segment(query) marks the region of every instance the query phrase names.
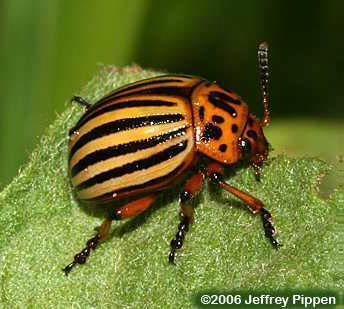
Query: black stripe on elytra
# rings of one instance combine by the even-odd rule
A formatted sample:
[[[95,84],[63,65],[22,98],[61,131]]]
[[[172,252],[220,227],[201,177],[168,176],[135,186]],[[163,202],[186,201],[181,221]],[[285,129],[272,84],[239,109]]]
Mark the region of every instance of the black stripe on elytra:
[[[112,98],[118,94],[137,88],[153,85],[158,84],[162,84],[174,82],[183,82],[183,80],[174,78],[168,79],[156,79],[160,77],[155,77],[157,78],[152,78],[145,80],[140,81],[125,85],[116,89],[108,94],[93,105],[91,107],[88,112],[83,115],[79,121],[79,122],[85,119],[89,119],[90,114],[91,114],[100,107],[106,102],[108,102],[112,100]]]
[[[116,100],[124,97],[129,97],[133,95],[146,95],[144,94],[153,95],[158,95],[177,96],[182,97],[190,101],[190,97],[193,90],[199,85],[205,81],[203,79],[192,85],[188,87],[179,86],[175,86],[155,87],[146,89],[145,86],[141,89],[127,93],[127,92],[120,93],[116,90],[103,98],[92,106],[88,112],[81,117],[80,121],[91,118],[93,113],[99,109],[102,109],[102,106],[109,104],[110,101],[114,99]],[[152,80],[150,84],[154,83],[160,84],[158,83],[166,80]],[[132,85],[135,86],[138,88],[139,85]],[[173,81],[173,79],[170,79],[169,82]],[[182,81],[181,79],[177,81]]]
[[[154,80],[149,79],[145,81],[144,80],[140,82],[134,83],[132,85],[124,86],[116,90],[109,94],[109,96],[117,96],[117,95],[127,91],[132,90],[136,88],[139,88],[157,84],[161,84],[177,82],[185,82],[181,79],[173,79],[175,78],[167,79],[161,79],[158,77],[157,76]],[[103,98],[106,99],[106,98],[107,97]]]
[[[131,100],[133,101],[129,101],[117,103],[105,106],[105,107],[95,111],[91,114],[86,114],[84,115],[86,116],[81,118],[73,129],[73,131],[79,130],[81,126],[91,118],[94,118],[105,113],[116,110],[125,108],[144,107],[167,107],[174,106],[177,104],[174,102],[159,100]]]
[[[114,168],[99,174],[83,182],[76,186],[76,190],[82,190],[93,186],[94,185],[105,182],[105,181],[123,176],[123,175],[130,174],[136,171],[144,170],[170,159],[182,152],[186,149],[188,142],[189,141],[185,140],[147,158],[138,160],[124,165],[119,167]]]
[[[81,171],[91,165],[104,160],[123,155],[150,148],[180,136],[185,135],[187,127],[184,127],[177,130],[145,139],[118,145],[95,151],[89,154],[77,162],[77,164],[72,168],[71,173],[72,178]]]
[[[164,86],[166,87],[161,87],[145,88],[127,93],[119,94],[116,93],[108,98],[105,98],[105,102],[114,98],[114,99],[118,99],[126,96],[137,95],[142,95],[146,94],[153,95],[162,95],[179,96],[183,97],[187,99],[189,98],[193,87]]]
[[[98,138],[121,131],[132,129],[145,126],[156,125],[168,123],[172,123],[180,121],[184,119],[184,116],[181,114],[168,114],[164,115],[156,115],[148,116],[133,118],[126,118],[113,121],[105,123],[99,126],[94,128],[80,137],[80,139],[75,143],[71,149],[69,158],[72,158],[76,151],[89,142]]]
[[[105,202],[112,199],[121,194],[124,194],[128,192],[131,192],[142,189],[150,189],[148,188],[158,184],[172,179],[182,170],[184,166],[184,162],[178,166],[170,172],[168,174],[155,178],[152,179],[144,183],[127,187],[118,190],[103,194],[103,195],[90,199],[90,201],[99,201],[103,200]]]
[[[242,103],[240,99],[236,99],[222,92],[215,91],[211,91],[209,95],[212,96],[217,97],[217,98],[227,102],[230,103],[237,104],[235,105],[240,105]]]
[[[231,115],[232,117],[236,117],[237,115],[237,113],[235,109],[229,104],[224,102],[216,95],[214,95],[214,92],[211,92],[208,97],[209,100],[214,106],[219,108],[225,111]]]

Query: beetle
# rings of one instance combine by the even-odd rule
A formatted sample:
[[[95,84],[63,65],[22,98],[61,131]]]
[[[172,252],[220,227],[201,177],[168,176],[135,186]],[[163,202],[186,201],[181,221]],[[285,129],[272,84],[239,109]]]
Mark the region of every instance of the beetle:
[[[264,114],[261,120],[249,112],[247,104],[234,92],[222,87],[216,82],[211,82],[200,77],[178,74],[165,75],[141,80],[114,90],[92,105],[80,96],[74,96],[72,100],[85,107],[86,111],[69,133],[69,169],[72,184],[79,200],[100,204],[129,198],[123,205],[114,207],[99,228],[95,236],[88,240],[85,247],[63,270],[67,275],[76,264],[84,264],[90,254],[108,235],[112,222],[139,214],[151,206],[159,193],[183,179],[187,172],[193,171],[186,180],[180,195],[180,222],[175,236],[170,243],[169,263],[174,264],[177,250],[183,246],[185,236],[193,219],[194,210],[190,202],[198,195],[205,177],[222,189],[231,193],[243,201],[254,214],[261,214],[265,235],[276,249],[280,244],[274,237],[276,233],[270,213],[259,199],[228,184],[224,179],[223,167],[231,167],[241,161],[247,161],[253,168],[256,177],[259,181],[260,168],[268,156],[269,146],[262,129],[270,123],[268,84],[269,78],[268,55],[268,44],[264,42],[258,46],[258,59]],[[203,158],[207,161],[207,166],[199,167],[195,162]]]

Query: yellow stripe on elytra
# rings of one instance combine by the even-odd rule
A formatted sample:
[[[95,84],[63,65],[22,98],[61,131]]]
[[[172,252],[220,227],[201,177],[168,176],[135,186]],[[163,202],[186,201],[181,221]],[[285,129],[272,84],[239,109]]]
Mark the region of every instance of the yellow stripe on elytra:
[[[91,119],[84,124],[78,131],[71,136],[70,141],[69,148],[71,149],[78,140],[85,134],[89,132],[93,129],[100,126],[113,121],[129,118],[143,117],[156,115],[175,114],[185,114],[185,111],[178,106],[173,106],[169,107],[160,108],[154,107],[138,107],[126,108],[115,110],[111,112],[107,112]]]
[[[174,123],[169,123],[158,125],[147,126],[118,132],[111,134],[105,136],[91,141],[76,151],[72,157],[69,164],[71,169],[80,160],[89,154],[95,151],[118,145],[130,142],[149,138],[155,136],[170,132],[189,125],[189,123],[185,120]]]
[[[76,186],[85,181],[103,172],[105,172],[114,168],[122,166],[128,163],[147,158],[176,144],[183,141],[187,138],[190,138],[190,134],[188,135],[184,135],[170,140],[147,149],[142,150],[112,158],[96,163],[88,167],[82,171],[72,178],[72,185]]]
[[[192,130],[190,129],[185,139],[188,139],[188,145],[185,150],[174,157],[168,160],[153,166],[147,169],[142,170],[127,174],[120,177],[111,179],[82,190],[77,193],[81,199],[89,199],[97,197],[110,192],[122,189],[126,187],[130,184],[130,186],[142,184],[156,178],[161,177],[169,173],[181,164],[190,152],[193,151],[194,144],[192,136]]]

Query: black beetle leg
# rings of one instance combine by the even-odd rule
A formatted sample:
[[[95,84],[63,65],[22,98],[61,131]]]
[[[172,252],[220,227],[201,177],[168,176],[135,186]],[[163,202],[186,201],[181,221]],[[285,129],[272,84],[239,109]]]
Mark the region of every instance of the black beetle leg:
[[[272,217],[269,211],[264,208],[261,208],[260,211],[261,216],[263,224],[264,232],[265,230],[265,235],[269,240],[273,247],[277,249],[282,246],[274,237],[274,236],[276,233],[276,231],[272,223]]]
[[[256,164],[252,164],[252,165],[254,176],[256,180],[256,181],[260,182],[261,176],[261,170],[260,166],[259,166]]]
[[[178,226],[178,230],[176,234],[174,239],[170,242],[171,250],[169,256],[169,263],[175,264],[175,258],[176,250],[182,248],[186,232],[189,230],[189,225],[193,222],[194,208],[189,202],[197,195],[201,188],[203,181],[204,176],[201,172],[197,172],[199,173],[195,174],[188,179],[184,187],[182,192],[180,194],[180,207],[181,205],[180,214],[180,223]]]
[[[269,211],[264,208],[264,204],[260,200],[244,191],[238,189],[225,182],[223,179],[223,173],[221,165],[217,163],[210,163],[207,169],[207,175],[210,179],[210,181],[217,185],[221,188],[232,194],[243,201],[249,208],[254,215],[260,213],[262,218],[265,235],[273,246],[275,249],[281,246],[278,241],[274,238],[276,231],[272,224],[272,217]]]
[[[91,250],[96,249],[100,242],[107,238],[113,220],[120,220],[132,216],[136,215],[142,212],[150,206],[151,206],[155,198],[156,194],[150,194],[150,195],[131,201],[118,208],[115,209],[111,214],[102,224],[99,228],[98,233],[94,237],[87,241],[86,246],[82,251],[74,256],[74,260],[63,269],[63,270],[67,276],[69,273],[76,264],[84,264],[90,254]]]
[[[85,99],[79,96],[74,96],[71,98],[71,102],[75,102],[79,104],[85,108],[87,112],[87,110],[91,107],[91,104]]]
[[[73,261],[65,267],[62,269],[67,276],[69,273],[76,264],[82,264],[86,263],[86,261],[90,254],[91,250],[95,250],[99,243],[103,240],[108,236],[112,221],[111,219],[105,219],[101,226],[99,228],[99,232],[93,237],[87,241],[86,246],[82,251],[75,255]]]

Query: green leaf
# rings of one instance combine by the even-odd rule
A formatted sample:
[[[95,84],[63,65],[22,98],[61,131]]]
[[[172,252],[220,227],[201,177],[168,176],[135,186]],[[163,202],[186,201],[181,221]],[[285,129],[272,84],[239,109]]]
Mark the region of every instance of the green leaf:
[[[195,294],[203,290],[216,289],[228,290],[244,288],[249,289],[310,288],[333,289],[343,287],[338,278],[338,265],[339,255],[336,244],[339,240],[338,227],[335,222],[336,214],[344,199],[342,191],[335,191],[330,199],[324,200],[318,196],[318,185],[322,176],[329,171],[329,165],[317,159],[305,158],[290,158],[282,155],[270,159],[264,167],[261,182],[256,182],[251,171],[247,169],[238,170],[228,181],[239,188],[247,191],[261,199],[274,216],[275,225],[279,231],[278,238],[285,245],[276,252],[264,237],[260,218],[250,214],[240,202],[226,192],[209,192],[205,186],[196,209],[195,223],[187,235],[184,246],[177,258],[177,264],[174,268],[168,264],[169,243],[175,234],[179,221],[176,189],[164,196],[155,207],[137,217],[115,224],[110,238],[92,253],[86,265],[76,267],[67,278],[61,270],[84,245],[86,240],[94,234],[93,228],[103,222],[101,213],[79,205],[74,199],[67,175],[67,132],[82,114],[82,110],[77,106],[68,106],[67,110],[52,124],[32,155],[28,164],[0,195],[0,307],[26,306],[45,307],[67,306],[90,307],[98,306],[160,307],[190,307]],[[105,66],[80,94],[93,102],[112,89],[124,84],[159,73],[132,67],[121,69]]]

